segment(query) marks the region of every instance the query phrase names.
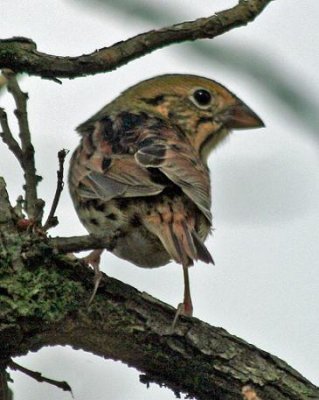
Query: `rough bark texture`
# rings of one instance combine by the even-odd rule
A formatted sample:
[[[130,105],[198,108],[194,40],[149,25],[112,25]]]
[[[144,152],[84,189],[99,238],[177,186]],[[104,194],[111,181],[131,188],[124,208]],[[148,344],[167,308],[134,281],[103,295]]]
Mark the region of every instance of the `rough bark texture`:
[[[242,26],[254,20],[272,0],[241,0],[235,7],[215,14],[207,18],[201,18],[194,21],[181,23],[165,28],[150,31],[136,36],[108,47],[97,50],[93,53],[76,57],[62,57],[47,54],[37,51],[35,43],[29,39],[19,37],[0,41],[0,68],[9,68],[16,72],[26,72],[33,75],[38,75],[45,78],[71,78],[113,70],[135,59],[165,46],[186,41],[193,41],[199,39],[216,37],[234,28]]]
[[[148,295],[118,281],[105,276],[93,304],[88,309],[86,303],[92,291],[92,273],[80,262],[71,259],[50,246],[46,237],[26,231],[20,232],[15,223],[15,216],[9,204],[4,182],[0,180],[0,352],[2,361],[48,345],[70,345],[109,358],[122,361],[144,372],[143,380],[164,384],[176,392],[188,393],[198,399],[213,399],[234,400],[240,399],[242,386],[252,384],[262,400],[302,400],[319,398],[319,390],[280,359],[265,352],[228,333],[223,329],[210,326],[194,318],[181,318],[174,332],[170,331],[175,310]]]

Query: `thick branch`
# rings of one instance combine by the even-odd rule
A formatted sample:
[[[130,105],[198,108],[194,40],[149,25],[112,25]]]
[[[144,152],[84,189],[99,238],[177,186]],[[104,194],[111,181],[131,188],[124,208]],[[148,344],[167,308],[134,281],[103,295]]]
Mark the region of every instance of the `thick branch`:
[[[72,78],[92,74],[111,71],[135,59],[165,46],[186,41],[192,41],[197,39],[214,38],[234,28],[242,26],[254,20],[272,0],[241,0],[235,7],[215,14],[207,18],[201,18],[194,21],[182,23],[158,30],[154,30],[144,33],[89,54],[76,57],[66,57],[54,56],[36,51],[36,44],[29,39],[23,38],[14,38],[0,41],[0,68],[9,68],[17,72],[26,72],[30,74],[48,78]]]
[[[9,375],[4,366],[2,364],[0,367],[0,399],[3,400],[13,400],[13,394],[11,390],[9,389],[8,385]]]
[[[22,233],[15,230],[15,224],[8,225],[11,211],[3,180],[0,180],[0,267],[1,274],[0,289],[1,302],[0,315],[0,353],[3,360],[35,350],[47,345],[70,345],[104,357],[122,361],[144,372],[143,381],[164,384],[176,392],[181,391],[203,400],[240,400],[243,387],[249,385],[255,388],[261,400],[306,400],[319,398],[319,390],[284,362],[230,334],[220,328],[212,327],[194,318],[181,317],[173,334],[170,327],[176,310],[150,296],[118,281],[104,276],[93,303],[88,309],[86,305],[91,293],[93,284],[92,273],[82,263],[60,254],[49,246],[47,239],[27,231]]]

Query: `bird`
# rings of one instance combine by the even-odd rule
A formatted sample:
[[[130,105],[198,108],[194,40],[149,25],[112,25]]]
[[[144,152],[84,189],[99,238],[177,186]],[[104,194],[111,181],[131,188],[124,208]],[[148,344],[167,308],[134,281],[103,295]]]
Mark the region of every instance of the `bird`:
[[[201,76],[180,74],[168,74],[150,78],[130,87],[85,122],[78,126],[77,131],[80,135],[80,141],[71,158],[68,178],[71,197],[80,220],[90,234],[112,238],[108,250],[120,258],[144,268],[154,268],[164,266],[173,260],[182,266],[184,281],[184,300],[178,305],[173,324],[174,326],[179,315],[191,316],[193,312],[188,269],[198,260],[208,263],[214,263],[212,255],[204,243],[212,229],[211,196],[210,176],[207,162],[209,154],[235,129],[259,128],[264,126],[263,121],[240,99],[218,82]],[[95,267],[96,281],[93,298],[98,287],[99,273],[98,261],[102,250],[93,251],[92,263]]]

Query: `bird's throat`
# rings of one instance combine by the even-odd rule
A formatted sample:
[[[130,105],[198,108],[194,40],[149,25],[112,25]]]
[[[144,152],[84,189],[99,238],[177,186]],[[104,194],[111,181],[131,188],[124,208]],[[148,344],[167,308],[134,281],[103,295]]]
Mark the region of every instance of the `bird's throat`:
[[[221,142],[223,142],[230,132],[222,126],[220,126],[217,130],[213,131],[208,134],[206,132],[206,136],[204,136],[198,148],[199,153],[202,160],[206,163],[209,155]]]

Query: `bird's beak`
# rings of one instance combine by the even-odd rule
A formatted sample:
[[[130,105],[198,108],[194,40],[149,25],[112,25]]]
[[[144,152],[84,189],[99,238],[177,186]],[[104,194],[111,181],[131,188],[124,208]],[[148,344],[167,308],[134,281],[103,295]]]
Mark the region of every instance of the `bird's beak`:
[[[241,100],[237,99],[235,104],[228,107],[218,114],[218,120],[224,124],[224,126],[230,129],[244,129],[264,127],[265,126],[262,120],[258,117],[256,113],[251,110],[246,104],[244,104]]]

